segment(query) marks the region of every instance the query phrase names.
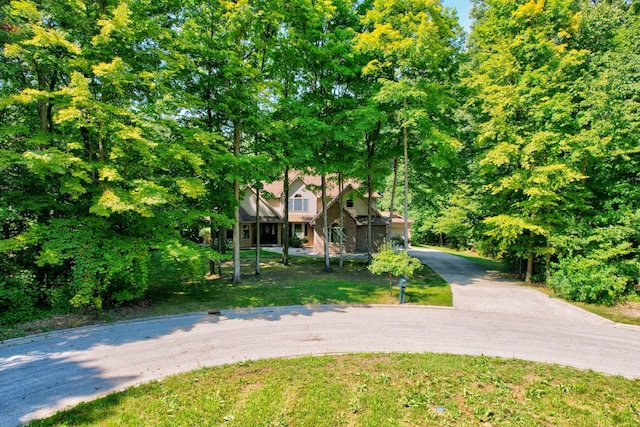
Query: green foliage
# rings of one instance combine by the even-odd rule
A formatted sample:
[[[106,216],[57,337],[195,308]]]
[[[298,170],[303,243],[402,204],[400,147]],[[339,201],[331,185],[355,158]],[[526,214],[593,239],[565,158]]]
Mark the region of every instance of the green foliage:
[[[580,256],[570,258],[564,258],[556,265],[548,281],[549,286],[561,296],[574,301],[599,304],[612,305],[618,302],[628,293],[627,278],[621,276],[615,265],[604,264],[598,260],[591,259]]]
[[[9,275],[5,271],[0,278],[0,326],[5,326],[17,322],[31,319],[35,313],[37,304],[42,296],[38,285],[33,273],[27,270],[22,270]]]
[[[386,242],[380,246],[377,253],[373,255],[373,261],[367,268],[374,274],[388,274],[389,279],[390,291],[393,285],[391,278],[405,276],[410,277],[418,270],[422,268],[422,265],[418,259],[408,255],[407,251],[405,251],[393,246],[390,242]]]
[[[470,168],[472,175],[465,179],[474,189],[480,203],[476,221],[472,222],[476,248],[484,253],[502,256],[521,273],[524,259],[534,261],[528,265],[527,276],[543,279],[551,272],[551,264],[557,262],[552,275],[567,289],[572,271],[580,278],[592,271],[613,269],[611,280],[600,274],[601,284],[579,278],[574,287],[611,289],[614,295],[609,297],[592,290],[572,293],[588,299],[615,300],[635,283],[633,272],[639,256],[632,248],[637,247],[638,235],[628,232],[625,222],[634,221],[638,207],[637,183],[638,159],[637,142],[640,128],[637,118],[640,75],[636,35],[639,19],[624,1],[598,2],[549,2],[523,1],[509,2],[486,0],[477,3],[473,13],[476,20],[470,39],[470,63],[466,73],[467,111],[471,114],[469,139],[474,160]],[[445,218],[450,212],[445,204],[438,213]]]
[[[297,236],[294,235],[289,238],[289,246],[295,248],[302,248],[307,242],[308,244],[308,239],[306,238],[301,238]]]

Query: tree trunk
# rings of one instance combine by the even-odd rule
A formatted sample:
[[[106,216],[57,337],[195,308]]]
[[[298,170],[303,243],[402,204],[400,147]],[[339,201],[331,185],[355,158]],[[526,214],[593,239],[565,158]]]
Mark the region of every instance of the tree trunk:
[[[216,251],[214,234],[213,223],[210,219],[209,226],[210,224],[210,240],[209,244],[211,249],[214,251]],[[209,264],[209,274],[214,276],[215,272],[215,267],[216,261],[210,259]]]
[[[530,234],[529,251],[527,264],[527,268],[525,280],[526,283],[531,283],[532,275],[533,277],[534,257],[534,239],[535,235],[532,231]]]
[[[344,229],[344,224],[343,207],[344,209],[343,200],[343,195],[344,185],[342,172],[339,172],[338,176],[339,182],[338,186],[339,188],[339,207],[340,211],[339,220],[340,233],[339,252],[339,268],[341,272],[343,268],[343,261],[344,255],[343,253],[344,249],[344,245],[343,241],[344,235],[343,231]]]
[[[237,177],[234,181],[234,197],[236,204],[235,209],[235,222],[233,230],[233,262],[234,266],[233,279],[233,283],[237,284],[241,282],[240,260],[240,237],[241,239],[240,230],[240,183]],[[241,141],[240,136],[240,132],[238,124],[234,122],[234,127],[233,131],[234,137],[234,156],[237,158],[240,154],[240,145]]]
[[[324,271],[327,272],[333,271],[330,264],[329,241],[329,234],[328,219],[326,197],[326,176],[323,172],[321,179],[321,191],[323,219],[324,248],[325,254],[324,253],[325,264]]]
[[[368,157],[367,162],[368,174],[367,178],[368,184],[368,190],[367,215],[368,219],[367,230],[367,260],[368,264],[371,264],[373,260],[372,253],[373,242],[371,218],[372,214],[372,199],[373,187],[372,176],[371,174],[376,147],[376,142],[381,130],[381,121],[379,120],[375,129],[371,134],[366,136],[367,150],[367,155]]]
[[[219,236],[218,237],[218,242],[219,250],[218,248],[219,253],[225,255],[227,251],[226,243],[227,229],[226,227],[220,227],[218,231]],[[219,274],[222,278],[222,271],[221,269],[222,261],[218,261],[218,268]]]
[[[372,204],[373,182],[370,172],[367,178],[368,193],[367,208],[367,263],[370,265],[373,261],[373,245],[372,222]]]
[[[256,191],[256,219],[255,223],[256,243],[255,271],[255,275],[260,275],[260,189],[256,187],[255,193]]]
[[[288,206],[289,194],[289,168],[287,165],[285,168],[283,183],[284,199],[284,213],[282,233],[282,255],[281,262],[285,265],[289,265],[289,259],[288,255],[289,249],[289,210]]]
[[[398,164],[398,158],[397,155],[394,159],[393,174],[393,180],[390,205],[389,211],[390,217],[387,234],[387,241],[391,243],[394,212],[394,207],[396,191],[397,186]]]
[[[408,250],[409,244],[408,221],[408,133],[406,125],[403,125],[403,134],[404,156],[404,213],[403,211],[404,219],[404,251]]]

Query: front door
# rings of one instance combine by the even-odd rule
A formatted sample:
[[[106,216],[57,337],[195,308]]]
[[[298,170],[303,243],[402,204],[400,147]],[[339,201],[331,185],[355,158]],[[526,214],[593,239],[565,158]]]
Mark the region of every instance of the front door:
[[[269,244],[276,245],[278,242],[278,224],[266,223],[268,224],[260,224],[260,238],[261,244]]]

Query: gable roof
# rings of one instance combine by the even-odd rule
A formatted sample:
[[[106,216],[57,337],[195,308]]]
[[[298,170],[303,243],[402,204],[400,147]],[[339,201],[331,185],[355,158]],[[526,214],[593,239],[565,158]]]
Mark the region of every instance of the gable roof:
[[[289,172],[289,186],[291,187],[295,181],[300,180],[306,186],[308,190],[313,192],[318,197],[320,197],[322,179],[322,175],[308,175],[298,171],[294,170]],[[328,174],[326,177],[326,190],[327,196],[331,199],[338,196],[339,192],[338,185],[338,178],[336,174]],[[277,180],[270,183],[265,183],[263,189],[278,198],[282,197],[284,190],[284,180]],[[348,179],[344,181],[344,189],[349,185],[354,189],[360,188],[358,180]],[[378,193],[374,193],[374,197],[379,197]]]
[[[346,205],[342,208],[356,223],[358,225],[366,225],[368,221],[368,215],[356,215],[355,210],[351,208],[347,208]],[[388,218],[381,216],[379,212],[375,209],[372,209],[372,225],[387,225]],[[326,206],[327,211],[341,198],[339,193],[329,201]],[[323,212],[321,209],[320,212],[309,222],[314,225],[315,225],[322,216]],[[349,183],[343,190],[343,195],[347,195],[355,189]]]
[[[283,220],[280,214],[263,198],[261,193],[259,198],[260,202],[260,221],[266,223],[282,223]],[[240,222],[255,222],[256,216],[251,214],[244,208],[240,205],[239,209],[240,218]],[[255,196],[255,190],[249,186],[245,186],[244,190],[245,194],[250,193]]]

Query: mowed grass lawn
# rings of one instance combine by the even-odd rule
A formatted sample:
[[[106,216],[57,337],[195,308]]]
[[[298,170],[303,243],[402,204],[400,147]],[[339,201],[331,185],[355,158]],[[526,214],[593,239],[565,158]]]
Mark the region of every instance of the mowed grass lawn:
[[[58,414],[49,419],[33,422],[32,426],[321,426],[627,426],[640,426],[640,380],[631,380],[568,368],[508,359],[427,354],[362,354],[352,355],[309,357],[294,359],[254,361],[193,371],[110,395]]]
[[[388,276],[379,276],[369,273],[365,261],[346,259],[341,271],[338,267],[338,259],[332,259],[333,272],[324,272],[324,258],[290,256],[290,265],[286,266],[280,262],[280,254],[261,251],[261,275],[255,276],[255,251],[241,251],[241,284],[231,284],[232,264],[228,262],[222,265],[222,276],[214,276],[204,280],[190,282],[182,280],[181,273],[174,264],[158,264],[158,268],[154,270],[149,291],[150,312],[154,315],[238,308],[316,304],[398,304],[398,287],[389,288]],[[425,305],[452,306],[452,299],[450,286],[429,268],[425,266],[409,280],[406,296],[407,303]]]

